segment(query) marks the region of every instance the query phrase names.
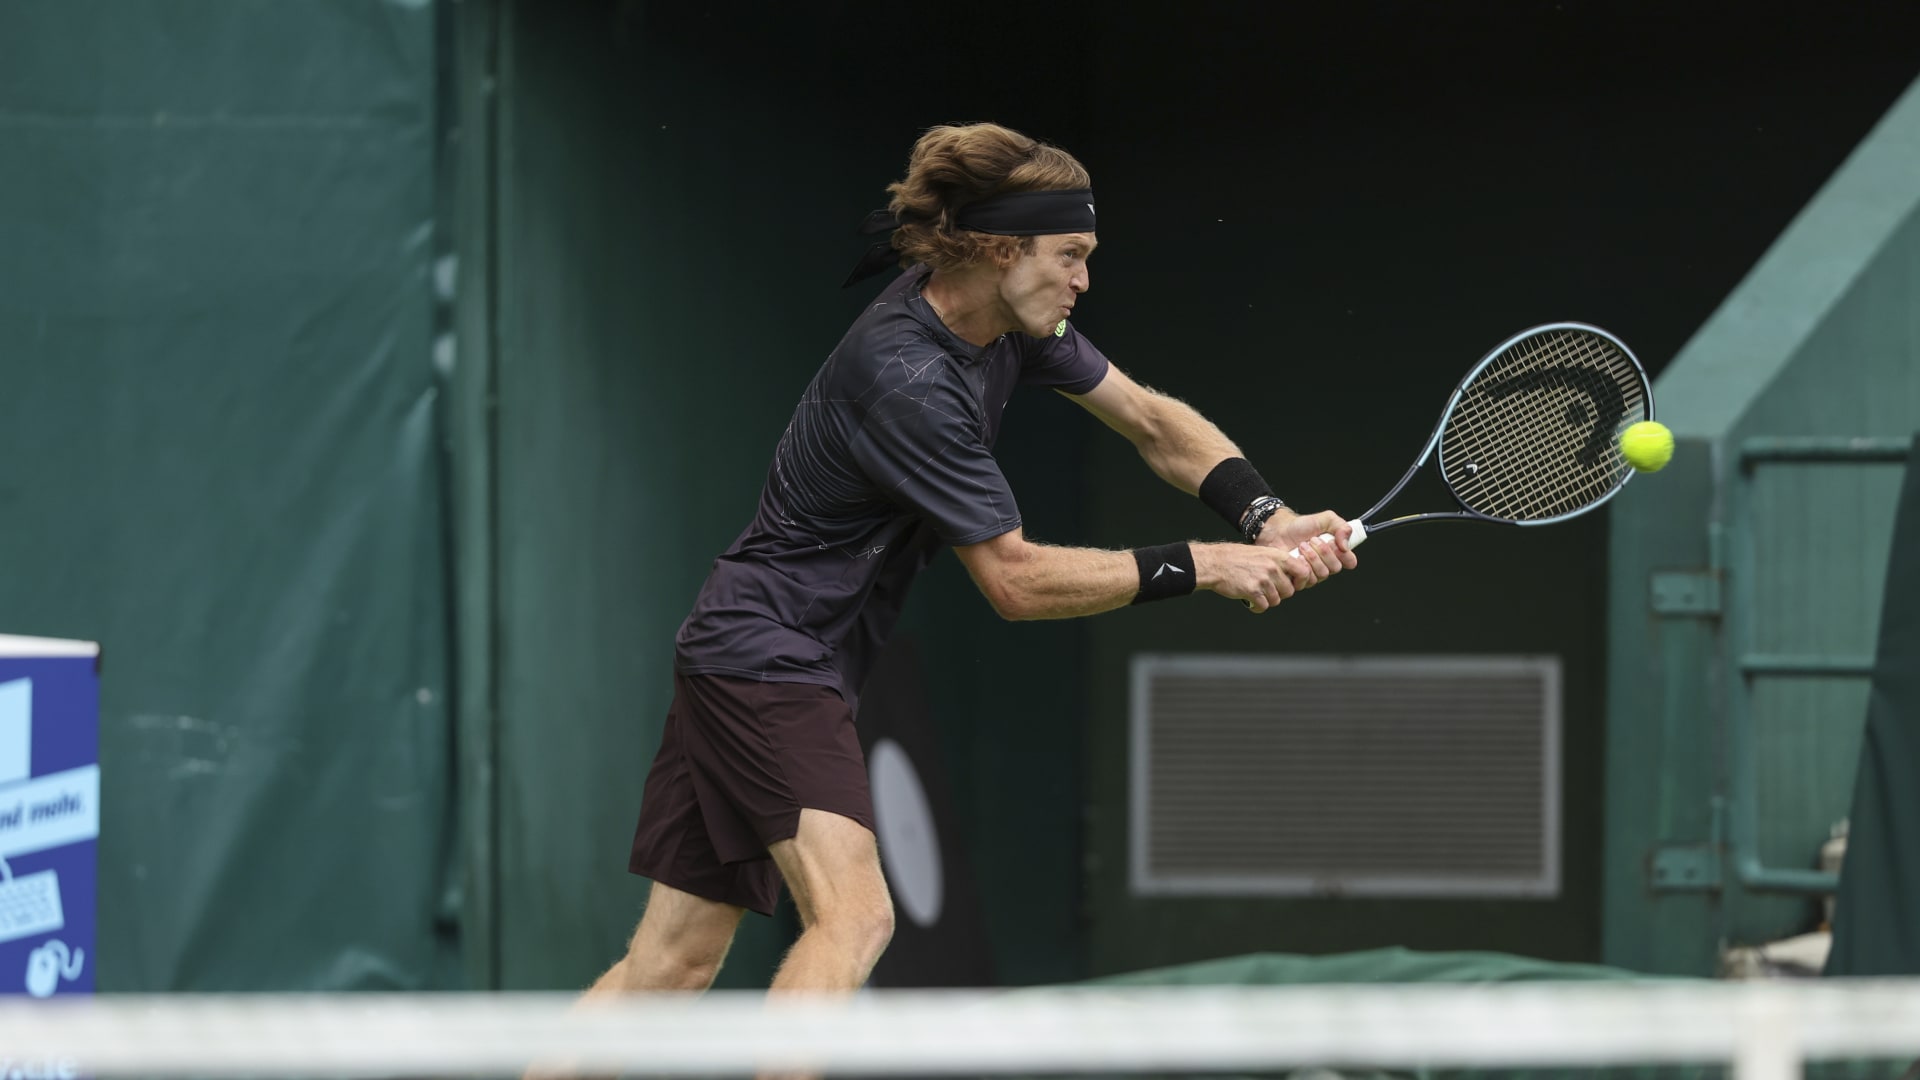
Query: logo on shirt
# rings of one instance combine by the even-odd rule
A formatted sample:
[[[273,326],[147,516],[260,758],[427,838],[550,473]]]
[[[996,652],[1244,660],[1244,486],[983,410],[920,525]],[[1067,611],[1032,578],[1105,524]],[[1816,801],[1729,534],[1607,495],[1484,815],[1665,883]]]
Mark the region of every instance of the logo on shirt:
[[[1186,573],[1183,569],[1172,564],[1163,562],[1162,566],[1155,572],[1152,579],[1156,580],[1165,573],[1170,571],[1176,573]]]
[[[1054,336],[1059,337],[1063,337],[1067,326],[1067,319],[1062,319],[1057,324],[1054,332]]]

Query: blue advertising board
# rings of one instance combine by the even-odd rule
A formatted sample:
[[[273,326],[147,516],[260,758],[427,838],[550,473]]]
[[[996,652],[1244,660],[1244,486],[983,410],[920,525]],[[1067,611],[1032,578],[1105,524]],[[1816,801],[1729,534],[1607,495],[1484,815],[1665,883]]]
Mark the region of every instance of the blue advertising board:
[[[99,823],[98,646],[93,643],[0,635],[0,993],[38,997],[91,992],[95,984],[96,875]]]

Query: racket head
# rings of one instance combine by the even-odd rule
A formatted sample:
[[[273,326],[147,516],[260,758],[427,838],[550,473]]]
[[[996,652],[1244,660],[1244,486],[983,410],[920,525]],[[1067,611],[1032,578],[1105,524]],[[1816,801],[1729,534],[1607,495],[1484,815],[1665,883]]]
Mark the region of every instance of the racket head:
[[[1565,520],[1599,506],[1619,491],[1634,473],[1619,449],[1619,436],[1630,424],[1654,418],[1651,385],[1637,358],[1622,341],[1600,328],[1580,323],[1552,323],[1525,330],[1497,346],[1464,379],[1450,403],[1438,434],[1439,468],[1450,491],[1464,509],[1482,519],[1528,525]]]

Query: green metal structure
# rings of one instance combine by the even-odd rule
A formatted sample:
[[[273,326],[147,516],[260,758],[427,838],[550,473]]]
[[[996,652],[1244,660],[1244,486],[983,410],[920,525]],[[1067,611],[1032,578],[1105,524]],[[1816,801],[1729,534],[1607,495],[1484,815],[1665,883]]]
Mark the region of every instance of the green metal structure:
[[[1909,90],[1656,382],[1657,414],[1675,433],[1678,450],[1669,470],[1631,485],[1611,511],[1604,957],[1609,964],[1656,972],[1710,974],[1722,945],[1758,943],[1809,929],[1819,916],[1812,899],[1835,888],[1835,876],[1817,869],[1817,850],[1846,815],[1859,751],[1896,503],[1920,409],[1920,107],[1920,84]]]

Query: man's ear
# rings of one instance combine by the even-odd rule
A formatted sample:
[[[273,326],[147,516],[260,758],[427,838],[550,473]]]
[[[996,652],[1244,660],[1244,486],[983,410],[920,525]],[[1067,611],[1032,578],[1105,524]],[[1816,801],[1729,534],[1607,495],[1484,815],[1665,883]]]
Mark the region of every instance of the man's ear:
[[[997,269],[1004,272],[1012,268],[1020,259],[1023,253],[1021,238],[1010,238],[1008,243],[994,245],[989,258]]]

